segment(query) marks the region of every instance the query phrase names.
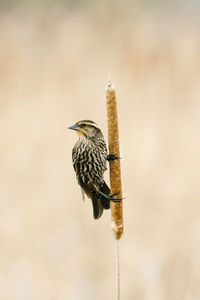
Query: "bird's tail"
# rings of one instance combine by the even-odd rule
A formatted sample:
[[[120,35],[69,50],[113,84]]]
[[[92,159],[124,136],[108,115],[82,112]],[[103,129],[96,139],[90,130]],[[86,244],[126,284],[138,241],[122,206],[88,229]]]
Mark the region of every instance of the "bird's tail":
[[[101,196],[101,201],[104,209],[109,209],[110,207],[110,200],[106,199],[102,194]],[[110,189],[105,182],[105,180],[102,187],[100,190],[101,192],[107,195],[111,194],[110,193]]]
[[[94,219],[99,219],[103,213],[103,207],[101,201],[98,197],[93,196],[92,199],[93,209],[93,213]]]
[[[95,219],[99,219],[103,213],[103,209],[109,209],[110,207],[110,200],[106,199],[103,195],[95,193],[94,193],[92,198],[93,210],[93,215]],[[108,195],[110,194],[110,190],[106,183],[104,182],[102,187],[101,187],[100,191],[105,194]]]

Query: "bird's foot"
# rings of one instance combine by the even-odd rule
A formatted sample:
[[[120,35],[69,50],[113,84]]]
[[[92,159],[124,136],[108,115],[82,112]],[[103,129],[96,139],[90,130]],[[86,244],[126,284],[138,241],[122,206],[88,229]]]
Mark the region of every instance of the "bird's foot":
[[[109,161],[113,161],[121,158],[114,154],[110,154],[108,155],[107,156],[107,160]]]
[[[97,191],[103,196],[105,196],[103,197],[111,201],[115,202],[119,202],[125,198],[114,198],[114,195],[115,197],[118,193],[118,192],[111,194],[107,195],[100,191]]]

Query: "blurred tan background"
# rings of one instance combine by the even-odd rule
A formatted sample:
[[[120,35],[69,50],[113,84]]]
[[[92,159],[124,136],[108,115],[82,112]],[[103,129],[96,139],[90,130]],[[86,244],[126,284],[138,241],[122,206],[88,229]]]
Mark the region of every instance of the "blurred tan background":
[[[105,86],[109,76],[116,84],[118,100],[123,176],[125,234],[120,242],[121,260],[121,299],[164,300],[200,300],[200,158],[200,27],[198,2],[192,1],[173,2],[151,1],[138,3],[130,1],[104,1],[97,3],[90,1],[41,1],[33,2],[5,1],[0,3],[0,209],[0,300],[44,300],[115,299],[115,245],[110,227],[110,211],[106,212],[99,221],[93,220],[90,199],[83,203],[71,161],[71,150],[77,139],[76,134],[67,130],[68,126],[81,119],[92,119],[98,123],[106,136]]]

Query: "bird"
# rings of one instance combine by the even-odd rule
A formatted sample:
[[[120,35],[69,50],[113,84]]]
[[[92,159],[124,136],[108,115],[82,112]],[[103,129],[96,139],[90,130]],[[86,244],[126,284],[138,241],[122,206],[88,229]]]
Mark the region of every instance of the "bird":
[[[83,120],[77,122],[73,125],[67,128],[74,130],[78,133],[79,138],[73,148],[72,153],[72,161],[78,183],[80,185],[83,197],[83,201],[86,194],[92,201],[93,209],[93,215],[94,219],[99,219],[102,215],[104,209],[110,209],[110,201],[120,202],[121,198],[113,197],[118,193],[110,194],[110,189],[104,180],[104,173],[107,169],[106,165],[107,161],[118,159],[116,155],[112,154],[108,155],[106,144],[102,133],[98,125],[94,122],[90,120]]]

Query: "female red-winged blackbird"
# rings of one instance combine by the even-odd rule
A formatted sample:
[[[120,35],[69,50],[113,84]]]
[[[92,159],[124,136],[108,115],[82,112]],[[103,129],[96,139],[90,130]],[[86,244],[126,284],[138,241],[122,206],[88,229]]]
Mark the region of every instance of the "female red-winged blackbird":
[[[110,190],[104,180],[103,175],[106,169],[106,160],[113,160],[118,158],[114,155],[108,155],[106,145],[101,131],[95,122],[88,120],[84,120],[78,122],[68,128],[71,129],[76,130],[79,136],[79,139],[75,145],[72,152],[72,156],[73,166],[75,170],[78,182],[81,187],[83,195],[85,194],[92,200],[93,208],[93,214],[95,219],[100,218],[103,212],[103,209],[110,209],[110,200],[115,201],[120,201],[120,198],[113,198],[114,194],[110,195]]]

